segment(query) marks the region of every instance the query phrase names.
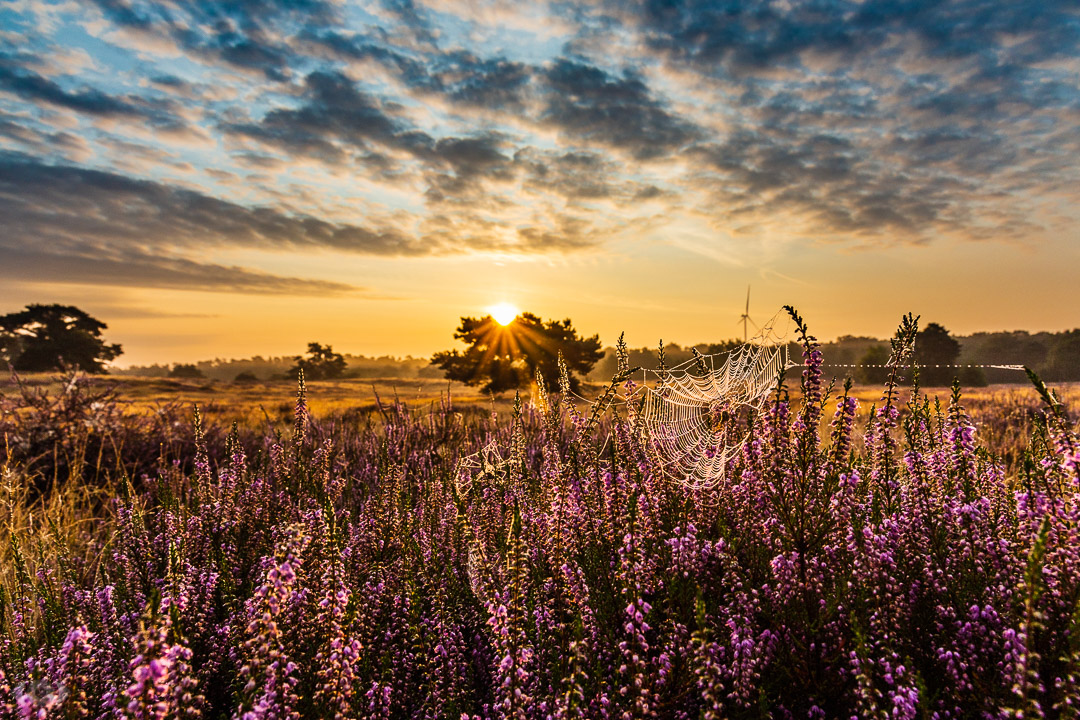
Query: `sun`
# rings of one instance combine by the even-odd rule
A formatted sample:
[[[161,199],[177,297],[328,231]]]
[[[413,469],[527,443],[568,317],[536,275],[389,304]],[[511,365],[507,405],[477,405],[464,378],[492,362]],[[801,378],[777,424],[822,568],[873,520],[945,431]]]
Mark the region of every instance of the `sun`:
[[[503,326],[510,324],[519,315],[519,310],[511,304],[506,302],[502,302],[488,308],[489,312],[496,321],[498,323]]]

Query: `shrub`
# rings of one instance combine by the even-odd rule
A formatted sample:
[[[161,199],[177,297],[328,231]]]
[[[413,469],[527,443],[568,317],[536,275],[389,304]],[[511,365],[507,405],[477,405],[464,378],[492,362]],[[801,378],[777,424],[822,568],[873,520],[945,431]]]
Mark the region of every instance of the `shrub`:
[[[169,373],[169,377],[174,378],[197,379],[205,378],[205,374],[194,364],[176,364]]]

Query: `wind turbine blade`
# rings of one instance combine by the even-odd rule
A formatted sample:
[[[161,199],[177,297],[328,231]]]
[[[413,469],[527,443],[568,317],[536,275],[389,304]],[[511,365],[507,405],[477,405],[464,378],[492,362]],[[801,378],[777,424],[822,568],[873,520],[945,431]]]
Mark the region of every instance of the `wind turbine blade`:
[[[747,295],[746,302],[746,307],[745,314],[749,315],[748,314],[749,310],[750,290],[750,286],[748,285]]]

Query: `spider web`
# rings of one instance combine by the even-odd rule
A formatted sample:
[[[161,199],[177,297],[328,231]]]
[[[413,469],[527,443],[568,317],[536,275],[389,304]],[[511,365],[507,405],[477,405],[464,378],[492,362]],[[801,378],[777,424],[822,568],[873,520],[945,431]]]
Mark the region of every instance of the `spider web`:
[[[459,458],[454,469],[453,479],[458,492],[464,494],[469,492],[476,480],[494,476],[506,466],[507,460],[503,457],[496,439],[490,439],[474,453]]]
[[[690,489],[706,489],[714,487],[723,480],[729,461],[739,450],[749,432],[749,411],[760,409],[769,393],[776,388],[781,374],[792,365],[785,332],[777,332],[778,314],[756,337],[730,351],[711,355],[700,355],[666,371],[644,371],[644,381],[628,399],[631,407],[637,407],[634,420],[644,432],[664,469],[677,482]]]

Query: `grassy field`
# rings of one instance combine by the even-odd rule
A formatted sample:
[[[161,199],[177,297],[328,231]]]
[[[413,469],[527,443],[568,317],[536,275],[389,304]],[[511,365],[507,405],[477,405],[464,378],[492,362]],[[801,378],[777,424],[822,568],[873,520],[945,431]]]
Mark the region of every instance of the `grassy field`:
[[[167,406],[199,407],[206,421],[230,424],[234,422],[253,427],[262,426],[268,421],[274,424],[292,422],[297,383],[291,380],[280,380],[237,383],[203,379],[179,379],[94,376],[90,379],[95,386],[113,388],[121,402],[132,412],[156,412]],[[490,405],[494,401],[497,408],[509,408],[514,396],[505,394],[494,399],[477,388],[444,380],[389,378],[365,378],[307,382],[310,411],[316,417],[361,415],[378,412],[379,406],[402,402],[415,409],[441,403],[448,395],[455,405]],[[53,393],[61,388],[62,379],[50,374],[33,374],[19,378],[26,385]],[[0,394],[14,392],[14,381],[6,379],[0,386]]]
[[[788,373],[788,401],[775,395],[744,426],[737,414],[708,415],[743,446],[708,485],[689,487],[687,474],[664,459],[665,436],[647,436],[628,424],[625,404],[594,425],[563,404],[513,410],[514,398],[443,381],[390,378],[312,382],[301,404],[294,383],[36,375],[0,383],[0,528],[11,541],[0,544],[0,636],[0,716],[101,717],[119,703],[134,717],[177,717],[194,707],[205,717],[311,717],[460,717],[477,718],[604,717],[610,705],[620,717],[999,717],[1003,708],[1033,716],[1079,695],[1080,659],[1070,628],[1080,614],[1076,427],[1027,384],[965,390],[958,408],[947,388],[903,389],[883,408],[881,386],[854,387],[849,403],[819,383],[818,353],[809,353],[805,401],[797,368]],[[1080,384],[1056,388],[1066,406],[1080,407]],[[989,679],[977,693],[958,657]],[[600,398],[606,386],[587,383],[582,398]]]
[[[229,420],[265,420],[263,410],[272,417],[283,412],[291,416],[296,385],[293,380],[284,379],[239,383],[206,379],[143,378],[99,375],[89,377],[94,385],[115,388],[123,400],[134,410],[153,410],[165,404],[199,405],[205,416]],[[455,404],[480,404],[510,407],[514,394],[509,392],[493,396],[478,387],[441,379],[379,377],[307,381],[311,409],[314,415],[349,412],[377,412],[379,403],[403,402],[414,408],[441,401],[449,395]],[[961,389],[966,403],[975,408],[990,405],[1037,406],[1038,396],[1027,382]],[[19,376],[24,385],[54,392],[61,387],[62,380],[56,373],[38,373]],[[882,398],[883,385],[855,385],[852,394],[866,407]],[[1067,405],[1080,401],[1080,382],[1053,385]],[[922,388],[923,394],[947,403],[952,392],[949,387]],[[599,395],[605,387],[603,383],[584,382],[581,394],[588,399]],[[789,371],[788,382],[793,399],[798,399],[798,368]],[[0,381],[0,395],[13,392],[17,384],[9,376]],[[910,388],[901,388],[900,399],[905,402],[910,395]],[[530,396],[530,390],[523,389],[522,396]]]
[[[131,413],[152,414],[168,409],[181,415],[197,405],[206,421],[227,426],[235,422],[250,428],[287,427],[293,422],[296,386],[292,380],[269,380],[242,384],[206,379],[179,379],[93,376],[89,379],[91,386],[113,389],[120,404]],[[308,405],[313,417],[358,419],[400,402],[415,411],[437,407],[448,399],[460,411],[509,413],[515,396],[510,392],[492,396],[475,387],[445,380],[385,377],[308,382]],[[1024,446],[1030,430],[1030,418],[1041,409],[1041,401],[1030,383],[963,388],[962,402],[978,424],[990,449],[1013,457],[1018,446]],[[854,385],[852,395],[858,399],[864,416],[882,398],[882,385]],[[26,386],[55,394],[63,382],[56,374],[30,374],[19,379]],[[1080,408],[1080,383],[1067,383],[1053,386],[1067,407]],[[947,406],[952,392],[949,387],[922,388],[922,394]],[[598,383],[582,383],[581,396],[590,399],[599,398],[606,386]],[[794,368],[787,377],[793,401],[799,401],[799,370]],[[0,384],[0,397],[18,391],[14,380],[6,377]],[[912,389],[900,389],[900,406],[906,405]],[[835,403],[829,402],[823,421],[829,423]],[[533,389],[522,390],[523,399],[532,397]]]
[[[1025,386],[990,387],[966,393],[958,409],[943,388],[929,391],[943,403],[909,401],[910,389],[882,408],[880,387],[858,388],[833,432],[834,396],[821,404],[800,402],[798,373],[790,373],[791,403],[768,401],[748,436],[735,413],[716,418],[747,442],[708,486],[689,487],[664,451],[664,435],[649,439],[624,422],[625,408],[594,425],[562,406],[511,412],[512,395],[493,399],[462,385],[392,379],[311,383],[306,411],[290,381],[244,385],[198,381],[34,376],[0,387],[0,528],[11,541],[0,545],[0,716],[40,717],[161,717],[238,717],[347,718],[850,717],[1048,717],[1080,694],[1080,658],[1073,629],[1080,610],[1079,440],[1073,422]],[[806,398],[823,397],[814,353],[810,354]],[[1080,389],[1071,385],[1060,393],[1075,408]],[[581,394],[595,399],[604,388],[588,385]],[[205,412],[201,428],[193,421],[196,402]]]
[[[182,455],[192,440],[194,408],[197,404],[206,426],[221,434],[234,424],[253,433],[288,433],[294,421],[296,386],[290,379],[237,383],[207,379],[178,379],[87,376],[85,391],[101,393],[111,411],[127,417],[115,425],[125,427],[126,445],[143,444],[138,436],[162,436],[161,448]],[[308,382],[307,403],[312,417],[348,426],[384,421],[387,412],[398,405],[420,414],[440,412],[445,406],[469,417],[495,417],[504,422],[512,413],[514,395],[508,392],[493,396],[479,388],[444,380],[389,377]],[[963,390],[961,402],[978,428],[980,443],[991,454],[999,458],[1009,474],[1014,474],[1030,441],[1034,420],[1042,410],[1042,402],[1031,384],[1004,384]],[[850,392],[859,402],[857,427],[866,428],[872,409],[881,402],[883,386],[855,385]],[[62,388],[62,379],[53,373],[21,376],[22,389],[57,397]],[[1069,383],[1054,387],[1067,408],[1080,408],[1080,383]],[[949,387],[922,388],[922,396],[946,409],[952,396]],[[834,387],[821,418],[821,434],[828,436],[840,387]],[[19,387],[11,377],[0,383],[0,402],[8,398],[8,407],[18,406]],[[788,382],[793,407],[800,405],[799,370],[789,370]],[[595,400],[604,393],[605,384],[582,383],[581,397]],[[905,414],[912,388],[899,389],[899,406]],[[150,469],[153,452],[148,448],[140,468]],[[535,388],[522,390],[522,397],[527,403],[534,397]],[[852,440],[857,450],[862,450],[862,436],[857,433]],[[117,454],[112,447],[106,447],[101,457]],[[47,463],[54,473],[66,464]],[[100,459],[95,475],[103,473]],[[616,412],[626,415],[617,405]]]

